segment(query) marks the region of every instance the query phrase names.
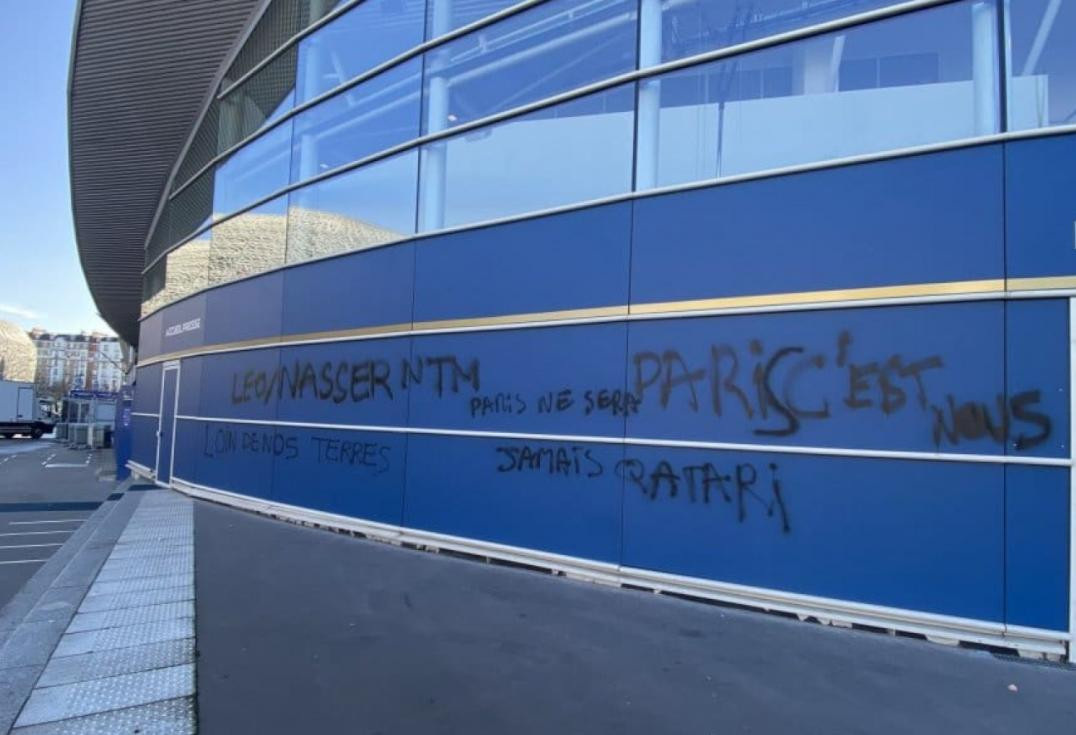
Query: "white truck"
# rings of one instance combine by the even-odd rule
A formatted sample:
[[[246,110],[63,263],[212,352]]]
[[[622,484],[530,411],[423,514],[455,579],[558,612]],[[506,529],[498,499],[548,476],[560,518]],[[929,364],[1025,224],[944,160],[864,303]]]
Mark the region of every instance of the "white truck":
[[[36,439],[53,430],[53,424],[42,416],[33,383],[4,380],[0,380],[0,438],[9,439],[17,435],[29,436]]]

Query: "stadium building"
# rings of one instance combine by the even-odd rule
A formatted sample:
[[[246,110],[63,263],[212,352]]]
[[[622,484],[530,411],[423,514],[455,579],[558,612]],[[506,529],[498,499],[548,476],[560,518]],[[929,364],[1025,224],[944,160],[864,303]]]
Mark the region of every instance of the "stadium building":
[[[834,621],[1056,656],[1068,655],[1076,620],[1073,602],[1072,298],[1076,297],[1076,0],[191,0],[185,3],[82,0],[74,42],[70,122],[73,198],[81,260],[103,316],[137,349],[133,470],[157,483],[215,501],[412,545],[470,553],[589,578]]]

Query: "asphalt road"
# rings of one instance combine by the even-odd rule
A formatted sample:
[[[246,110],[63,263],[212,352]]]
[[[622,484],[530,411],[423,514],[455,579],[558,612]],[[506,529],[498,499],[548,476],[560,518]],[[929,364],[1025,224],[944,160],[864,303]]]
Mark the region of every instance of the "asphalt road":
[[[302,527],[200,502],[195,508],[197,667],[200,734],[340,732],[391,735],[438,733],[586,734],[837,733],[997,734],[1073,732],[1076,727],[1076,668],[1003,659],[986,652],[951,648],[923,641],[801,623],[779,617],[578,582],[536,573],[413,551]]]
[[[98,469],[111,470],[112,453],[103,451],[70,450],[46,440],[0,439],[0,606],[6,604],[112,491],[113,483],[97,481]]]

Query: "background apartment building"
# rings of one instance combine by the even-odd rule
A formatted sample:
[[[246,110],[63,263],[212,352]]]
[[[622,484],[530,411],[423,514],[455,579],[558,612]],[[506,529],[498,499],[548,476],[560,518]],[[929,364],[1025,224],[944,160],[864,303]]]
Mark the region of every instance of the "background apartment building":
[[[70,334],[52,333],[39,328],[35,328],[28,333],[37,350],[37,363],[34,382],[54,393],[61,394],[73,389],[105,391],[118,391],[122,384],[124,372],[124,360],[120,342],[117,337],[97,332]]]

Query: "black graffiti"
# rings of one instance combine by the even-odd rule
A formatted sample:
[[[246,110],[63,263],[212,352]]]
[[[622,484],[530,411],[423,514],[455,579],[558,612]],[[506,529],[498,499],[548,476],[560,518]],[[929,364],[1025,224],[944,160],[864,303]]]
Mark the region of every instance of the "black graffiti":
[[[347,440],[316,436],[312,436],[311,440],[316,448],[317,463],[322,464],[338,464],[370,468],[376,474],[382,474],[390,468],[390,459],[391,447],[374,442]]]
[[[500,473],[513,473],[536,472],[567,477],[576,476],[593,479],[602,475],[604,471],[603,465],[592,453],[590,448],[577,445],[563,447],[523,446],[500,446],[495,449],[500,458],[496,470]]]
[[[928,396],[924,373],[943,367],[942,357],[933,354],[913,360],[896,353],[881,361],[855,362],[850,359],[855,337],[846,329],[837,335],[835,360],[824,353],[799,344],[781,345],[768,352],[760,338],[748,341],[745,361],[740,350],[728,343],[710,344],[708,364],[693,367],[676,349],[637,352],[631,357],[633,393],[639,402],[656,390],[659,407],[666,410],[675,402],[693,412],[703,411],[704,395],[709,392],[708,408],[715,416],[722,417],[734,406],[748,420],[762,424],[753,428],[755,435],[783,437],[800,432],[804,421],[831,419],[834,415],[833,405],[826,395],[810,395],[810,376],[832,368],[846,372],[847,390],[839,404],[850,410],[876,409],[889,416],[907,406],[909,395],[914,395],[921,410],[927,410]]]
[[[266,404],[273,399],[289,398],[293,400],[312,399],[340,404],[349,401],[356,403],[379,398],[392,401],[395,397],[391,364],[387,359],[374,358],[360,361],[326,361],[319,364],[300,360],[278,366],[272,370],[250,370],[232,375],[231,403],[235,405],[256,401]],[[401,361],[398,385],[404,390],[423,383],[428,376],[435,396],[442,397],[447,390],[455,394],[460,392],[462,386],[470,386],[476,393],[480,386],[480,366],[477,358],[464,364],[454,355],[406,358]]]
[[[930,405],[934,418],[932,433],[934,444],[940,447],[944,441],[957,446],[963,440],[992,439],[995,443],[1003,444],[1012,438],[1014,450],[1023,451],[1036,447],[1048,439],[1052,430],[1052,422],[1048,415],[1031,408],[1041,402],[1041,391],[1033,390],[1020,393],[1008,400],[1001,394],[996,395],[992,406],[982,402],[970,401],[959,403],[952,394],[947,394],[944,406]],[[1034,433],[1016,430],[1012,425],[1014,420],[1034,426]]]
[[[738,521],[742,523],[747,520],[750,505],[760,507],[766,517],[777,517],[785,534],[791,531],[789,515],[778,473],[778,466],[774,463],[767,464],[764,474],[753,463],[739,463],[724,472],[712,463],[677,465],[663,458],[648,468],[641,459],[629,458],[616,462],[614,473],[651,500],[684,498],[691,503],[723,502],[735,507]]]
[[[519,393],[505,392],[486,394],[472,397],[469,401],[470,414],[472,418],[477,417],[484,417],[489,415],[504,414],[516,415],[525,413],[527,409],[527,403]]]
[[[261,430],[240,430],[235,428],[214,426],[207,424],[204,429],[203,456],[212,458],[242,453],[268,455],[288,460],[299,457],[298,437],[285,435],[278,432]]]
[[[625,416],[637,414],[642,401],[631,392],[619,389],[599,389],[597,390],[585,390],[584,395],[584,415],[588,416],[596,412],[604,412],[616,416]]]

